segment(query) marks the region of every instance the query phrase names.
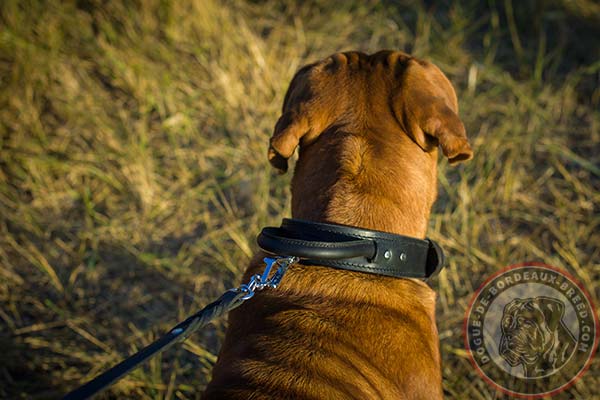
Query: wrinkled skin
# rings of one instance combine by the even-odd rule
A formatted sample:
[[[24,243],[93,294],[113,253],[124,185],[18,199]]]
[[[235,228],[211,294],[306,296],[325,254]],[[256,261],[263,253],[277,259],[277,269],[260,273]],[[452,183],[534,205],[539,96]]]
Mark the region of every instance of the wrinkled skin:
[[[270,163],[283,173],[287,170],[288,160],[298,146],[300,151],[292,182],[292,216],[296,218],[349,225],[424,238],[432,205],[437,195],[436,168],[439,147],[452,164],[470,159],[472,154],[463,125],[457,115],[457,99],[451,84],[438,68],[400,52],[382,51],[369,56],[355,52],[337,54],[298,70],[290,85],[268,151]],[[290,268],[279,288],[262,292],[230,314],[228,332],[204,398],[211,399],[442,399],[439,345],[435,320],[435,294],[424,282],[414,279],[397,279],[316,266],[295,266]],[[242,280],[261,271],[263,254],[254,257]]]

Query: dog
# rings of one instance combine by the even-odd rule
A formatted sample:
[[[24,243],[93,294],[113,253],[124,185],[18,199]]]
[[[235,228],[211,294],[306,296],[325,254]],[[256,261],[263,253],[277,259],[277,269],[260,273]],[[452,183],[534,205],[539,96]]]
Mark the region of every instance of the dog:
[[[355,52],[339,53],[300,69],[293,78],[284,99],[282,113],[275,126],[268,151],[268,160],[280,173],[288,170],[288,160],[299,146],[299,155],[292,181],[292,218],[354,226],[421,238],[425,237],[430,211],[436,197],[438,146],[451,164],[469,160],[473,153],[458,113],[457,97],[451,83],[435,65],[396,51],[381,51],[371,55]],[[435,293],[424,281],[417,279],[398,279],[319,266],[296,265],[291,266],[277,290],[264,290],[229,315],[229,324],[221,351],[204,395],[205,399],[438,399],[443,397],[438,337],[435,321]],[[265,253],[258,252],[243,277],[245,283],[252,275],[263,272]]]
[[[577,341],[562,320],[565,310],[565,306],[560,300],[544,296],[540,296],[535,298],[515,299],[506,305],[503,311],[501,330],[502,334],[499,349],[500,354],[512,368],[522,364],[525,377],[533,378],[551,375],[567,363],[575,349]]]

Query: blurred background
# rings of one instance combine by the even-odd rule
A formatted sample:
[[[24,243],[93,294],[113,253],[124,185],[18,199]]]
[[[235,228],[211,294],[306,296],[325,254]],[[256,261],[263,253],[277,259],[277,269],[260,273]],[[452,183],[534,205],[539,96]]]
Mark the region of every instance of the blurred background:
[[[255,238],[261,227],[275,224],[290,214],[289,175],[279,176],[270,169],[265,152],[290,79],[299,67],[338,51],[400,49],[438,64],[457,88],[462,117],[476,155],[469,164],[452,169],[440,158],[440,192],[428,234],[445,248],[449,264],[432,284],[438,294],[438,317],[446,395],[454,399],[496,399],[504,396],[485,383],[472,368],[463,345],[462,322],[470,298],[487,276],[512,263],[537,260],[567,270],[586,286],[597,305],[600,292],[600,5],[593,0],[401,1],[183,1],[161,0],[115,1],[1,1],[0,10],[0,398],[54,399],[156,339],[167,329],[237,283],[256,247]],[[224,321],[220,321],[127,376],[99,398],[194,399],[205,385],[223,337]],[[600,398],[600,366],[596,357],[587,374],[559,398]]]

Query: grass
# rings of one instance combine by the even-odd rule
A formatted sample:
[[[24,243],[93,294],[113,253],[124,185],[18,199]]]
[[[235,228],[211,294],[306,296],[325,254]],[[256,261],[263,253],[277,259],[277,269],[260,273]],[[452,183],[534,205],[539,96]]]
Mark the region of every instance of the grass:
[[[383,48],[403,49],[437,63],[453,81],[459,95],[462,116],[476,154],[471,163],[455,169],[440,161],[440,195],[431,220],[429,235],[440,242],[449,257],[447,267],[433,283],[439,295],[438,321],[443,358],[444,386],[449,398],[495,399],[504,397],[482,381],[469,363],[461,338],[462,318],[472,294],[488,275],[507,265],[528,260],[541,261],[567,270],[587,287],[596,303],[600,305],[600,117],[598,5],[591,1],[346,2],[339,4],[314,2],[236,1],[26,1],[4,0],[0,10],[0,398],[56,398],[150,342],[175,323],[236,284],[256,246],[253,240],[260,229],[289,215],[289,176],[278,176],[267,166],[266,145],[291,77],[299,67],[337,51],[355,49],[371,52]],[[104,394],[105,398],[176,399],[197,398],[209,374],[223,336],[224,321],[220,321],[132,373]],[[557,398],[600,398],[600,364],[596,358],[586,376]]]

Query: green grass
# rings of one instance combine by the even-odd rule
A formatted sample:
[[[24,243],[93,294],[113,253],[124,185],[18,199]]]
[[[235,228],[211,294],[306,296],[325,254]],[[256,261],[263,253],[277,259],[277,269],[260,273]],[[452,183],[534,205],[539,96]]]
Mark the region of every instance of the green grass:
[[[266,161],[266,145],[292,75],[300,66],[338,51],[356,49],[371,52],[383,48],[406,49],[439,65],[454,83],[476,158],[458,169],[440,163],[440,197],[434,208],[429,232],[446,250],[449,265],[433,283],[439,295],[438,321],[443,357],[444,386],[449,398],[501,399],[472,369],[462,343],[462,318],[472,294],[488,275],[509,264],[533,259],[566,269],[587,286],[596,304],[600,304],[600,91],[599,6],[591,1],[477,1],[422,3],[417,1],[324,3],[283,1],[109,1],[3,1],[0,9],[0,398],[54,398],[85,381],[158,337],[164,331],[235,284],[256,247],[254,241],[259,229],[289,215],[289,176],[276,176]],[[219,322],[191,338],[181,347],[167,352],[113,386],[105,397],[195,399],[205,384],[223,336],[224,321]],[[596,358],[587,374],[561,398],[599,398],[600,364]]]

